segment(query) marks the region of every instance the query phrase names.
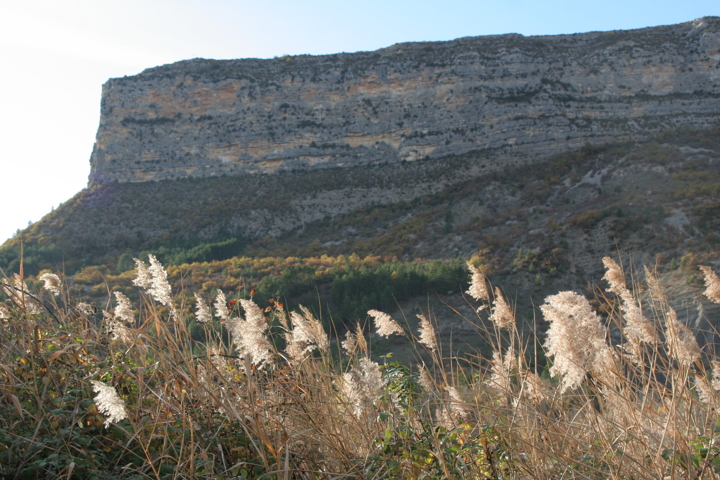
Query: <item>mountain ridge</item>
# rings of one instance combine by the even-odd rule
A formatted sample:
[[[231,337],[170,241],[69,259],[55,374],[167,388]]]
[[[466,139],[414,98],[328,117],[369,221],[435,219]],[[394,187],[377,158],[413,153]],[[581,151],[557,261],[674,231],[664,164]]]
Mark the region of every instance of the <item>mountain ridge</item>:
[[[674,90],[659,96],[648,91],[632,93],[624,104],[598,98],[580,103],[565,98],[567,105],[585,108],[597,116],[615,109],[668,109],[672,115],[630,117],[605,123],[621,125],[615,130],[602,130],[598,119],[579,128],[582,118],[573,117],[576,136],[546,143],[545,149],[524,140],[491,147],[474,144],[472,149],[402,161],[384,145],[377,146],[377,161],[367,158],[341,165],[331,162],[307,168],[281,168],[268,173],[258,167],[245,173],[207,169],[206,175],[173,176],[171,167],[163,175],[132,182],[132,168],[144,175],[146,165],[132,161],[133,145],[187,147],[179,125],[198,131],[195,141],[230,117],[204,118],[200,110],[181,113],[176,122],[150,116],[167,108],[181,108],[183,103],[141,103],[147,92],[130,88],[136,82],[166,82],[171,94],[177,78],[195,81],[186,66],[194,65],[209,94],[229,81],[224,65],[263,63],[293,70],[296,59],[219,61],[193,60],[147,70],[138,76],[112,80],[106,86],[99,134],[116,148],[116,173],[130,171],[129,178],[104,178],[101,167],[95,182],[0,248],[0,268],[16,272],[24,249],[26,273],[61,267],[71,274],[94,264],[120,273],[132,267],[132,258],[153,253],[170,265],[219,260],[235,256],[318,257],[325,255],[381,255],[405,261],[472,257],[485,250],[497,272],[510,272],[520,263],[536,270],[523,272],[521,282],[528,289],[548,281],[568,286],[594,276],[600,264],[593,254],[623,252],[629,258],[647,263],[656,254],[675,261],[692,252],[714,259],[718,239],[712,213],[717,193],[718,123],[720,116],[716,78],[720,78],[720,19],[713,17],[679,25],[624,32],[581,34],[550,38],[559,45],[576,37],[591,45],[586,52],[598,52],[597,45],[628,48],[634,64],[655,61],[648,49],[667,44],[666,51],[692,45],[669,70],[688,65],[678,78],[690,81],[698,75],[709,89],[682,93],[690,85],[664,78]],[[571,89],[538,74],[538,92],[505,88],[507,102],[483,93],[485,103],[500,112],[507,108],[538,113],[550,99],[559,106],[558,91]],[[455,61],[429,44],[409,44],[426,62]],[[478,41],[497,46],[498,38],[477,37],[442,43],[445,52],[455,45],[476,48]],[[540,115],[533,120],[539,136],[545,124],[550,132],[560,124],[558,118]],[[512,41],[542,49],[544,44],[529,44],[524,36],[502,36],[506,54]],[[293,109],[267,93],[267,111]],[[353,149],[319,143],[312,148],[342,153]],[[529,126],[528,119],[506,115],[498,120]],[[336,84],[342,90],[354,81],[349,70]],[[316,63],[326,58],[359,58],[354,53],[311,58]],[[626,70],[639,81],[646,77],[643,68],[634,71],[631,64]],[[434,142],[431,133],[406,140]],[[510,87],[527,80],[508,74]],[[442,144],[451,150],[458,146],[448,136]],[[207,107],[213,104],[212,95],[198,99]],[[408,122],[435,121],[426,115]],[[385,128],[377,112],[375,129]],[[395,52],[405,49],[401,44],[384,50]],[[147,116],[123,116],[134,110]],[[263,87],[255,85],[257,103]],[[347,97],[366,105],[361,97]],[[162,162],[152,165],[162,172]],[[359,122],[372,117],[358,115]]]
[[[555,36],[524,37],[517,34],[483,37],[467,37],[445,42],[403,43],[375,51],[316,56],[289,56],[272,59],[210,60],[194,59],[148,69],[135,76],[109,80],[103,87],[100,125],[91,160],[90,185],[111,182],[132,182],[407,162],[480,152],[474,167],[499,168],[533,162],[590,143],[600,143],[650,134],[683,124],[705,127],[717,121],[720,110],[720,17],[706,17],[682,24],[625,31],[601,32]]]

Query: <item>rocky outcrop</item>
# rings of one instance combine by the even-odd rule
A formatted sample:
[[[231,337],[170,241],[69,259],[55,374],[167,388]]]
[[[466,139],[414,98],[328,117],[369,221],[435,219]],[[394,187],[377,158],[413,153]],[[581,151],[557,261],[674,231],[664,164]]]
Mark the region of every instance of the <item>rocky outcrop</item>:
[[[195,59],[146,70],[137,76],[109,80],[103,87],[101,118],[91,162],[90,183],[133,182],[370,164],[403,162],[471,154],[491,167],[541,159],[586,143],[596,143],[650,133],[681,124],[704,126],[716,122],[720,116],[720,17],[707,17],[683,24],[634,30],[555,36],[524,37],[520,35],[469,37],[447,42],[399,44],[373,52],[222,61]]]

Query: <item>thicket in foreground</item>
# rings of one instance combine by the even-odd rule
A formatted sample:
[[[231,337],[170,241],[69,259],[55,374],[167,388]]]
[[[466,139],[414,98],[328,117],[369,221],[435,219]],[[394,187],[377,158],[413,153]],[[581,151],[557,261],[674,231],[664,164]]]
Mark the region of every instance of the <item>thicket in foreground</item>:
[[[145,292],[144,303],[134,307],[122,293],[114,293],[114,308],[96,313],[89,305],[70,301],[57,275],[43,274],[46,292],[30,293],[21,274],[2,280],[0,372],[0,476],[8,478],[399,478],[715,478],[720,467],[716,409],[720,406],[720,364],[697,344],[693,332],[678,320],[654,274],[646,270],[647,302],[627,287],[622,269],[606,257],[610,317],[601,318],[582,295],[564,291],[547,298],[541,312],[550,323],[542,356],[536,351],[537,339],[524,338],[501,291],[490,289],[481,273],[470,264],[472,283],[467,293],[478,303],[476,318],[466,319],[487,334],[494,347],[493,357],[468,364],[442,353],[430,313],[419,315],[419,331],[412,331],[381,311],[371,310],[377,336],[402,335],[432,361],[411,366],[373,360],[362,324],[347,333],[343,341],[331,342],[318,319],[306,308],[288,312],[277,300],[262,308],[251,298],[227,298],[221,291],[212,303],[197,295],[194,319],[181,317],[162,265],[152,256],[148,265],[138,261],[135,284]],[[706,297],[720,304],[720,280],[712,269],[701,267],[706,277]],[[189,322],[199,322],[207,333],[201,352],[188,334]],[[537,359],[546,356],[551,364],[543,365]]]

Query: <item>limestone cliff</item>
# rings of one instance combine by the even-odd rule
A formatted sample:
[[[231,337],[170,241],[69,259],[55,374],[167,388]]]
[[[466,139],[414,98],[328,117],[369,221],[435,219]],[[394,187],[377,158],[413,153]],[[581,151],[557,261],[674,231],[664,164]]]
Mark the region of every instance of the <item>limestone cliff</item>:
[[[681,124],[705,126],[720,119],[720,17],[707,17],[683,24],[626,31],[531,37],[510,35],[463,38],[446,42],[400,44],[373,52],[223,61],[196,59],[146,70],[137,76],[109,80],[103,87],[101,118],[91,162],[90,183],[132,182],[370,164],[431,159],[478,152],[477,161],[492,167],[540,159],[582,145],[650,133]]]

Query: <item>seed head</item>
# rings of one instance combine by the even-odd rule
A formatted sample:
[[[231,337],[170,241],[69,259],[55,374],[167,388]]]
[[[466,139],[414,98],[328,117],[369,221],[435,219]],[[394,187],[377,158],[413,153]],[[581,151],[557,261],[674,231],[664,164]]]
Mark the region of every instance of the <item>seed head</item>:
[[[170,305],[172,302],[171,287],[167,279],[167,273],[163,267],[154,255],[149,255],[149,259],[150,263],[149,272],[152,278],[152,288],[147,291],[162,305]]]
[[[712,406],[714,408],[718,405],[718,400],[717,395],[709,380],[703,376],[695,375],[694,378],[695,383],[695,387],[698,393],[698,397],[702,403]]]
[[[712,386],[715,391],[720,391],[720,362],[716,361],[712,361]]]
[[[136,277],[133,281],[133,284],[147,291],[149,289],[152,287],[152,277],[150,273],[147,265],[142,261],[134,257],[134,260],[136,264]]]
[[[353,407],[355,416],[359,418],[366,414],[374,403],[382,394],[384,390],[385,384],[378,364],[366,358],[361,358],[359,362],[358,368],[353,367],[353,369],[343,375],[342,391],[348,401]]]
[[[374,318],[377,334],[386,338],[393,334],[404,335],[404,332],[400,325],[388,314],[375,310],[371,310],[367,313]]]
[[[56,296],[61,294],[62,283],[59,277],[55,274],[49,273],[44,273],[40,278],[44,283],[44,288],[51,293]]]
[[[677,362],[681,366],[688,367],[700,358],[700,348],[694,335],[690,329],[678,320],[676,312],[673,308],[668,307],[665,320],[666,326],[665,335],[667,344],[670,354]]]
[[[137,274],[133,284],[142,288],[158,302],[164,305],[172,307],[172,302],[171,287],[167,279],[167,273],[160,263],[154,255],[148,255],[150,265],[149,267],[139,259],[135,258],[137,269]],[[173,315],[175,314],[173,307]]]
[[[259,307],[251,300],[241,299],[240,302],[245,313],[245,319],[239,318],[229,318],[226,322],[226,327],[232,336],[235,345],[239,351],[241,356],[249,359],[251,363],[260,369],[272,360],[272,346],[266,337],[265,333],[268,327],[263,313]]]
[[[704,292],[704,295],[710,300],[715,303],[720,304],[720,279],[716,273],[710,267],[704,266],[698,267],[703,271],[705,278],[705,284],[707,288]]]
[[[500,290],[496,287],[495,292],[495,299],[493,303],[493,311],[489,318],[499,329],[510,329],[514,324],[514,314],[505,300]]]
[[[466,419],[469,413],[467,409],[456,388],[452,386],[446,386],[445,389],[448,393],[449,401],[449,410],[453,415],[454,417],[458,418]]]
[[[607,280],[610,285],[609,292],[613,292],[620,295],[622,291],[627,290],[625,278],[621,268],[611,257],[604,257],[602,260],[604,265],[607,270],[603,278],[603,279]]]
[[[218,289],[216,299],[214,304],[215,310],[215,315],[222,321],[227,321],[229,314],[227,304],[227,300],[225,295],[222,290]]]
[[[115,294],[117,304],[114,311],[114,315],[116,319],[130,325],[133,325],[135,321],[132,306],[130,300],[122,293],[117,291],[113,293]]]
[[[508,358],[508,354],[504,355],[498,350],[493,351],[493,358],[491,364],[491,371],[490,382],[493,388],[504,394],[510,394],[512,391],[512,385],[510,377],[510,372]]]
[[[432,324],[428,321],[424,315],[418,314],[417,316],[420,320],[420,331],[419,329],[420,336],[418,340],[419,342],[427,347],[432,351],[436,351],[438,347],[435,334],[435,330]]]
[[[593,371],[596,365],[602,365],[609,350],[604,338],[604,331],[600,319],[590,306],[586,298],[571,291],[565,291],[546,298],[545,304],[540,307],[544,316],[550,323],[545,344],[548,354],[554,357],[554,363],[550,371],[551,375],[562,375],[561,393],[570,388],[578,387],[585,378],[586,373]]]
[[[98,381],[91,381],[93,387],[93,391],[99,394],[93,399],[99,411],[107,417],[104,423],[106,429],[110,424],[127,418],[127,413],[124,400],[119,396],[114,388]]]
[[[307,308],[300,306],[303,315],[296,312],[291,312],[290,316],[293,326],[288,347],[292,347],[289,353],[292,359],[298,360],[316,348],[326,352],[329,347],[329,341],[321,322],[313,316]],[[298,349],[299,345],[303,347]]]
[[[131,332],[121,320],[115,315],[110,314],[108,311],[103,311],[103,321],[109,334],[111,340],[118,340],[127,345],[132,345],[134,340]]]
[[[419,374],[418,383],[424,388],[426,392],[434,392],[434,382],[427,368],[426,368],[424,364],[419,365]]]
[[[467,293],[473,298],[478,301],[485,300],[489,300],[489,294],[483,274],[471,263],[467,261],[467,265],[471,273],[471,281],[470,286],[466,293]]]
[[[656,330],[652,323],[644,316],[638,302],[627,287],[624,275],[619,265],[611,257],[604,257],[603,262],[607,270],[604,278],[610,285],[609,291],[617,294],[622,300],[621,310],[625,320],[625,326],[623,331],[629,343],[629,350],[634,353],[639,352],[639,347],[642,342],[649,343],[656,343],[660,341]],[[646,275],[652,276],[646,268]]]
[[[79,302],[81,303],[76,304],[76,310],[82,315],[88,317],[92,315],[94,313],[92,305],[89,304],[84,302]]]
[[[204,299],[195,292],[196,304],[196,319],[198,323],[210,323],[212,319],[210,309]]]

